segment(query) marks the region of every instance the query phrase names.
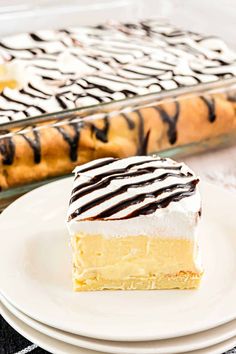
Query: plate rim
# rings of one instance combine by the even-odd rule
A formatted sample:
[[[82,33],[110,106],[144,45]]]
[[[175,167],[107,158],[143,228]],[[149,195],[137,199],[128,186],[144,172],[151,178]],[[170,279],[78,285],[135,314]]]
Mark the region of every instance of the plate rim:
[[[76,351],[72,353],[74,354],[80,349],[84,351],[83,353],[81,352],[80,354],[105,354],[98,351],[94,351],[87,349],[73,346],[73,345],[62,342],[56,339],[54,339],[44,334],[43,334],[29,326],[15,316],[3,305],[0,300],[0,314],[4,319],[10,326],[24,337],[34,344],[49,352],[57,354],[68,354],[68,351],[62,350],[61,347],[62,344],[70,347],[74,347]],[[38,334],[41,337],[46,338],[53,341],[54,343],[53,345],[49,344],[45,344],[42,340],[38,338]],[[55,345],[58,341],[58,347],[55,351]],[[21,328],[23,324],[23,329]]]
[[[54,341],[54,346],[55,346],[55,342],[60,342],[57,340],[49,337],[35,330],[24,323],[18,319],[9,311],[4,307],[0,301],[0,312],[3,318],[17,331],[23,336],[33,343],[46,350],[56,354],[68,354],[68,348],[66,352],[60,349],[54,350],[56,349],[48,344],[46,345],[37,337],[38,333],[42,338],[42,336]],[[219,350],[224,352],[233,348],[236,342],[236,335],[230,339],[212,346],[207,347],[191,352],[194,354],[215,354],[219,353]],[[83,348],[75,347],[77,350],[80,349],[82,350],[81,354],[105,354],[97,351],[93,351]],[[21,329],[22,323],[27,329]],[[20,324],[17,325],[15,322],[17,319]],[[64,343],[68,347],[68,346],[73,347],[72,345]],[[61,346],[61,341],[58,345]],[[209,351],[210,348],[210,353]]]
[[[109,344],[105,345],[104,349],[104,344],[92,343],[88,341],[92,338],[85,338],[86,342],[86,346],[84,346],[84,338],[78,335],[79,338],[76,345],[76,340],[70,339],[69,338],[71,334],[63,331],[59,331],[64,333],[51,333],[58,331],[58,329],[49,326],[37,321],[30,317],[26,315],[9,303],[7,299],[0,294],[0,301],[6,308],[9,311],[17,318],[35,330],[57,340],[64,342],[68,344],[80,347],[79,342],[81,342],[81,347],[86,349],[93,350],[101,350],[105,353],[112,354],[154,354],[168,354],[172,353],[173,349],[167,346],[164,350],[163,347],[161,349],[155,348],[151,350],[148,348],[143,348],[141,351],[136,348],[121,348],[113,349],[109,348]],[[225,333],[221,335],[219,341],[219,333],[215,334],[215,339],[204,339],[204,343],[192,345],[194,339],[188,338],[192,340],[191,344],[186,344],[183,346],[179,345],[176,352],[176,343],[175,346],[175,354],[180,353],[203,349],[223,342],[236,336],[236,324],[236,320],[233,320],[235,327],[235,329],[230,331],[230,334]],[[219,330],[221,326],[214,328],[207,331],[213,331],[217,328]],[[195,333],[198,335],[204,334],[204,332]],[[58,338],[62,335],[64,339]],[[179,337],[183,340],[186,337]],[[66,336],[69,339],[64,340]],[[134,342],[140,344],[143,342]],[[101,346],[96,348],[97,345]],[[192,335],[188,336],[192,338]],[[133,342],[127,342],[129,344]]]

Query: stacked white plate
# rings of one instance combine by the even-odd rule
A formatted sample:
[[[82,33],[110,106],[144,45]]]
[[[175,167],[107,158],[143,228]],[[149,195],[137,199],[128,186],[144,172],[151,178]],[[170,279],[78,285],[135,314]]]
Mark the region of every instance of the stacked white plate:
[[[114,291],[74,293],[71,286],[71,251],[69,245],[69,239],[65,225],[65,218],[72,182],[69,178],[42,187],[23,196],[8,207],[0,217],[0,288],[1,314],[17,331],[30,340],[52,353],[68,354],[73,353],[87,354],[100,353],[147,354],[184,353],[201,354],[222,353],[236,345],[236,195],[215,186],[202,182],[203,217],[199,232],[200,244],[205,272],[201,286],[198,290],[146,291],[129,292]]]

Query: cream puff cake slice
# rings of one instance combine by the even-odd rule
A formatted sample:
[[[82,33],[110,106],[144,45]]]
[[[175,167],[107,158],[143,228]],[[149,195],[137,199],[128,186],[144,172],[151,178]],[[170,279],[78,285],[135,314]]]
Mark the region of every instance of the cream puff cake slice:
[[[127,290],[136,289],[190,289],[198,287],[202,273],[199,257],[196,230],[200,216],[201,202],[198,187],[199,180],[191,170],[183,163],[178,163],[170,159],[148,156],[136,156],[122,159],[110,158],[102,158],[77,167],[74,172],[75,176],[68,214],[68,220],[67,224],[70,231],[73,254],[73,286],[75,291],[81,291],[115,289]]]

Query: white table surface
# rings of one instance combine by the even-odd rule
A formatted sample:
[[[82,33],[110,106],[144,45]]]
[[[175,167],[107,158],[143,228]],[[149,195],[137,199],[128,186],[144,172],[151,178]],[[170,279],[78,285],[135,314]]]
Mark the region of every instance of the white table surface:
[[[183,161],[187,163],[202,179],[225,187],[231,190],[236,190],[236,146],[228,148],[217,151],[213,151],[192,157],[184,158]]]

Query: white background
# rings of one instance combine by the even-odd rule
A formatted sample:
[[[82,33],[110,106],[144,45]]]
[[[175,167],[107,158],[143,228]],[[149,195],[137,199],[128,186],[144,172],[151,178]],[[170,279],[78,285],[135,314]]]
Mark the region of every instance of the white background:
[[[113,18],[125,21],[131,21],[138,18],[157,17],[162,17],[169,18],[171,22],[186,28],[208,34],[215,34],[225,39],[230,45],[236,49],[236,0],[63,0],[33,0],[29,1],[15,0],[0,0],[0,36],[20,31],[31,31],[42,28],[57,28],[65,26],[80,24],[91,24],[101,22]]]

